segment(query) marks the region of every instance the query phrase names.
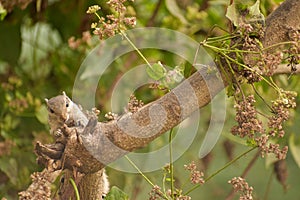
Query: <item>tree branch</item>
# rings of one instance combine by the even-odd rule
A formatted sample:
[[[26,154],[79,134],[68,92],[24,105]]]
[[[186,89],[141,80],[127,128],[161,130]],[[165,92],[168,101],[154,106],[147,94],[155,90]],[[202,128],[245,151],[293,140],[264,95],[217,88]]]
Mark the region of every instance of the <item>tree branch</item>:
[[[116,160],[126,154],[137,149],[144,147],[156,138],[172,128],[188,117],[194,112],[208,104],[212,99],[216,95],[227,85],[225,75],[217,73],[209,73],[205,70],[195,73],[166,95],[155,101],[141,108],[135,113],[128,113],[122,116],[118,119],[107,123],[98,123],[95,125],[88,125],[80,136],[82,143],[77,139],[69,140],[66,144],[62,158],[63,163],[59,168],[65,168],[86,174],[96,173],[108,164]],[[300,15],[300,1],[296,0],[285,0],[266,20],[266,34],[263,43],[266,46],[285,41],[288,39],[288,34],[292,27],[299,29]],[[69,129],[62,130],[65,134],[76,138],[74,132],[70,133]],[[277,73],[284,73],[288,70],[279,67]],[[44,152],[39,152],[38,155],[45,155]],[[45,148],[39,148],[43,151]]]
[[[266,25],[265,36],[263,42],[263,43],[265,47],[281,42],[289,40],[289,32],[292,28],[300,30],[300,4],[299,0],[286,0],[273,12],[267,17],[266,21]]]
[[[286,64],[282,64],[280,65],[275,69],[274,74],[290,74],[292,73],[291,68],[291,67]],[[296,70],[297,71],[293,71],[293,73],[298,74],[300,73],[300,66],[299,64],[295,66]]]
[[[143,147],[170,129],[178,124],[200,108],[208,104],[214,96],[220,92],[227,85],[224,76],[215,73],[208,74],[206,71],[199,72],[199,70],[169,93],[157,100],[145,106],[133,114],[128,113],[117,120],[106,123],[99,123],[93,134],[88,134],[83,137],[83,140],[86,145],[85,147],[91,151],[102,164],[100,168],[112,162],[127,153]],[[266,20],[266,36],[263,44],[270,45],[288,40],[289,27],[300,27],[300,1],[296,0],[285,0]],[[223,82],[219,79],[222,76]],[[279,34],[271,34],[275,32]]]
[[[83,143],[90,153],[95,156],[100,163],[90,161],[90,156],[85,156],[89,153],[82,150],[85,148],[80,148],[83,156],[78,155],[78,151],[72,150],[76,146],[74,143],[67,144],[65,151],[64,158],[66,161],[75,159],[68,159],[73,153],[77,153],[76,158],[80,160],[83,165],[77,166],[78,171],[86,173],[93,173],[126,154],[130,152],[145,146],[158,137],[178,124],[200,108],[208,104],[214,96],[220,92],[227,85],[224,76],[217,73],[208,73],[204,70],[195,73],[190,77],[166,95],[142,108],[135,113],[128,113],[124,115],[120,119],[104,123],[98,123],[94,130],[82,135]],[[287,35],[290,30],[282,26],[283,15],[284,19],[290,27],[299,27],[300,20],[293,20],[300,18],[300,12],[293,12],[293,15],[284,9],[291,7],[300,7],[300,1],[294,0],[287,0],[278,7],[266,20],[266,36],[264,42],[269,45],[283,41],[288,38],[283,36]],[[281,66],[275,73],[286,73],[289,71]],[[282,27],[281,33],[275,36],[269,33],[277,31],[278,27]],[[71,167],[72,163],[65,162],[65,167]],[[278,37],[280,34],[283,37]]]

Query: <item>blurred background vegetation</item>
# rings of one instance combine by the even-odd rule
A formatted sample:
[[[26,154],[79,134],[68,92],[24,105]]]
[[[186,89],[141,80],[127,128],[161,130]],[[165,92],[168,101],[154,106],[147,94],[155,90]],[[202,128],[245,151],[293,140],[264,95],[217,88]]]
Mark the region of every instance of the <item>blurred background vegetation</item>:
[[[1,1],[0,20],[0,97],[0,198],[16,199],[18,192],[27,188],[30,183],[30,174],[35,171],[39,171],[43,168],[35,163],[34,145],[37,140],[47,144],[53,141],[49,133],[49,128],[47,122],[47,111],[45,107],[44,98],[49,98],[57,95],[64,91],[71,96],[72,89],[77,72],[83,60],[88,54],[99,42],[97,37],[90,37],[90,24],[95,20],[95,16],[86,14],[87,7],[96,4],[100,5],[104,14],[109,11],[105,1],[85,0],[68,1],[56,0],[39,0]],[[230,0],[137,0],[133,2],[128,2],[128,11],[137,17],[137,27],[153,26],[173,29],[184,33],[198,41],[203,40],[207,35],[216,36],[224,34],[219,28],[210,33],[210,29],[216,24],[228,30],[228,21],[225,16],[226,8]],[[247,149],[242,143],[229,134],[231,127],[234,123],[234,114],[233,103],[228,99],[226,122],[221,138],[214,149],[205,159],[199,160],[197,156],[201,142],[210,120],[210,106],[201,110],[201,120],[199,124],[200,129],[189,150],[179,159],[175,163],[175,170],[176,184],[181,185],[188,179],[189,175],[182,166],[194,160],[207,176],[220,168],[233,157]],[[290,152],[287,158],[289,176],[287,181],[288,187],[287,191],[276,181],[270,159],[259,159],[247,177],[248,183],[253,186],[257,199],[286,199],[293,200],[300,199],[299,187],[300,183],[300,171]],[[110,111],[110,94],[114,85],[122,75],[131,68],[144,62],[134,53],[130,53],[115,61],[101,78],[96,97],[97,106],[103,114]],[[209,182],[192,193],[193,199],[224,199],[229,193],[232,187],[226,182],[233,177],[240,175],[252,157],[251,153]],[[108,167],[108,172],[111,185],[116,185],[127,193],[131,199],[146,199],[151,187],[140,175],[121,172]],[[161,51],[144,50],[143,52],[149,60],[155,62],[159,60],[170,66],[180,65],[176,62],[175,55]],[[300,90],[297,86],[299,79],[296,75],[289,78],[285,75],[277,75],[275,80],[279,86],[289,90]],[[293,112],[293,119],[287,123],[287,133],[296,135],[295,140],[290,141],[296,150],[299,136],[298,123],[300,119],[299,111]],[[136,96],[146,103],[159,97],[163,92],[144,87],[136,91]],[[281,1],[277,0],[261,0],[261,9],[265,16],[272,12]],[[157,139],[142,151],[144,152],[159,148],[167,143],[167,134]],[[155,183],[161,186],[163,175],[162,170],[146,174]],[[257,88],[264,93],[265,100],[272,99],[272,94],[263,83],[258,83]],[[263,102],[257,102],[258,106]]]

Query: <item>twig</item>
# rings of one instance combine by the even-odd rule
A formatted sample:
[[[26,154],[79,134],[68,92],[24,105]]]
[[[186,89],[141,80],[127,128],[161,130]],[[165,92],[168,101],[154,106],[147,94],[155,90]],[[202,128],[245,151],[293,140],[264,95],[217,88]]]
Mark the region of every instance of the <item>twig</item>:
[[[268,198],[269,193],[270,191],[271,185],[273,178],[273,173],[274,175],[273,169],[271,173],[268,181],[266,190],[264,196],[263,200],[267,200]]]
[[[146,27],[150,27],[154,25],[154,22],[157,15],[160,7],[163,1],[161,0],[159,0],[158,3],[157,3],[155,8],[152,14],[152,15],[148,21],[146,25]]]
[[[234,159],[229,162],[221,168],[215,172],[205,179],[205,182],[207,182],[212,178],[224,170],[238,160],[249,153],[250,152],[257,148],[258,147],[254,147],[241,154]],[[191,192],[197,188],[201,186],[199,185],[200,184],[196,185],[184,194],[185,195],[189,194]]]

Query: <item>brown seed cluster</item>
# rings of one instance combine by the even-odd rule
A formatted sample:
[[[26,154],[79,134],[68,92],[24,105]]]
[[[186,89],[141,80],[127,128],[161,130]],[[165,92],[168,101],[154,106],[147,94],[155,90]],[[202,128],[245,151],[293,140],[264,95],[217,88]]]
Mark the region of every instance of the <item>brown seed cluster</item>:
[[[291,56],[288,57],[289,65],[291,67],[291,71],[293,72],[297,70],[296,67],[300,62],[300,31],[295,29],[291,29],[289,32],[289,37],[292,42],[293,40],[293,43],[288,50],[284,51],[286,53]]]
[[[110,112],[109,112],[105,114],[105,118],[107,118],[109,120],[114,120],[118,118],[118,114]]]
[[[27,92],[24,94],[20,91],[22,91],[23,82],[20,78],[15,76],[10,76],[7,81],[0,83],[0,91],[4,91],[5,93],[5,97],[3,102],[1,102],[5,108],[5,109],[9,109],[10,112],[16,114],[24,113],[25,112],[32,109],[35,109],[40,106],[40,100],[36,98],[29,92]],[[0,127],[1,129],[1,124]]]
[[[31,175],[32,183],[28,189],[19,193],[19,199],[24,200],[40,199],[49,200],[51,199],[51,173],[46,170],[45,170],[41,172],[35,172]]]
[[[272,138],[280,138],[284,137],[285,133],[284,129],[283,128],[283,122],[287,121],[289,117],[289,109],[291,108],[295,108],[296,106],[296,99],[297,93],[292,91],[285,91],[281,90],[281,93],[279,98],[272,103],[273,116],[270,117],[268,123],[269,130],[268,135],[264,134],[261,136],[254,139],[261,150],[262,156],[267,153],[274,153],[277,159],[281,160],[286,158],[286,155],[288,151],[288,146],[284,146],[281,150],[279,144],[275,144],[270,142],[269,139]]]
[[[237,29],[238,38],[235,44],[240,44],[240,49],[246,51],[241,54],[241,59],[243,60],[243,64],[247,67],[240,68],[240,66],[234,66],[234,70],[242,77],[246,79],[248,83],[252,83],[257,82],[262,80],[261,75],[272,76],[279,65],[284,61],[288,60],[292,72],[296,70],[296,66],[300,61],[300,34],[299,30],[295,30],[293,29],[289,32],[289,36],[291,43],[288,50],[282,50],[273,48],[271,49],[265,49],[262,45],[260,41],[264,36],[264,30],[262,26],[254,27],[250,24],[241,23]]]
[[[286,155],[288,151],[288,146],[285,146],[281,149],[279,144],[275,144],[271,142],[270,141],[270,136],[265,134],[262,135],[255,138],[255,141],[258,147],[260,148],[262,157],[266,156],[265,155],[265,154],[272,153],[276,156],[277,159],[281,160],[286,158]]]
[[[203,180],[204,173],[197,170],[197,167],[194,161],[193,161],[187,165],[184,165],[185,169],[189,171],[190,171],[191,175],[190,176],[190,180],[192,184],[204,184],[205,182],[204,178]]]
[[[133,113],[137,112],[139,108],[143,107],[144,104],[142,100],[138,100],[134,95],[130,95],[130,97],[129,101],[127,105],[127,111]]]
[[[287,121],[289,118],[289,109],[291,108],[295,108],[296,106],[296,99],[297,93],[292,91],[284,91],[282,90],[279,98],[276,100],[272,102],[272,109],[274,114],[273,116],[269,118],[268,126],[270,130],[269,134],[274,137],[274,136],[283,137],[285,133],[283,129],[283,122]]]
[[[74,36],[73,36],[68,39],[68,45],[72,50],[77,49],[81,46],[91,46],[92,44],[91,37],[92,39],[92,37],[89,31],[86,31],[82,33],[82,37],[77,39],[76,40]]]
[[[286,91],[280,90],[280,95],[277,100],[272,102],[272,106],[273,114],[269,119],[268,124],[268,129],[267,133],[263,127],[263,123],[257,117],[257,112],[255,106],[254,107],[255,100],[253,95],[251,95],[238,102],[235,106],[236,112],[236,120],[239,124],[234,126],[231,130],[232,134],[238,136],[242,138],[247,138],[249,142],[253,144],[258,146],[261,152],[263,158],[265,154],[272,153],[280,160],[285,159],[288,149],[287,145],[281,148],[279,144],[273,142],[285,136],[285,132],[283,128],[283,123],[288,120],[289,116],[289,108],[296,108],[296,93],[291,91]]]
[[[254,97],[255,96],[251,95],[240,101],[239,100],[235,106],[234,106],[236,110],[236,115],[235,119],[238,123],[238,125],[232,127],[231,131],[233,135],[236,135],[242,138],[246,137],[246,136],[252,139],[254,138],[256,132],[257,133],[264,133],[264,129],[263,128],[262,123],[257,117],[257,112],[254,105],[255,101]]]
[[[228,181],[228,183],[232,185],[235,192],[239,192],[240,193],[240,197],[239,200],[252,200],[253,198],[252,194],[253,190],[253,187],[249,186],[249,185],[244,178],[239,177],[235,177]]]
[[[150,195],[149,200],[157,200],[161,198],[162,194],[161,189],[158,185],[154,185],[154,186],[150,192],[149,195],[149,197]]]
[[[254,28],[251,24],[245,23],[240,23],[237,29],[237,33],[240,35],[243,40],[243,41],[242,45],[244,50],[255,51],[257,51],[259,47],[258,44],[257,40],[254,39],[257,38],[263,38],[264,32],[263,28],[262,26],[258,27],[255,30]]]
[[[259,69],[262,73],[263,74],[267,76],[272,76],[280,63],[282,62],[283,57],[283,53],[279,51],[274,53],[266,52],[262,53],[260,60],[256,63]]]
[[[251,53],[247,53],[250,52],[259,52],[260,50],[260,46],[258,42],[258,39],[263,37],[263,31],[262,27],[257,29],[253,29],[255,28],[250,24],[244,23],[240,23],[237,29],[237,34],[239,35],[239,39],[235,42],[242,46],[240,48],[245,51],[249,51],[242,54],[242,58],[244,62],[244,64],[249,68],[244,68],[240,69],[239,65],[235,67],[235,71],[242,77],[246,78],[249,83],[257,82],[261,80],[262,71],[260,67],[256,64],[259,59],[259,54]]]
[[[123,4],[128,0],[109,0],[107,3],[111,9],[113,14],[107,15],[106,14],[106,18],[104,17],[100,17],[97,13],[97,11],[101,9],[98,5],[91,6],[87,11],[88,14],[94,14],[99,18],[98,22],[94,23],[92,23],[91,28],[95,30],[92,32],[96,35],[99,35],[100,40],[107,38],[107,37],[111,37],[122,31],[125,31],[127,26],[132,27],[136,26],[136,18],[127,16],[126,15],[127,7]]]

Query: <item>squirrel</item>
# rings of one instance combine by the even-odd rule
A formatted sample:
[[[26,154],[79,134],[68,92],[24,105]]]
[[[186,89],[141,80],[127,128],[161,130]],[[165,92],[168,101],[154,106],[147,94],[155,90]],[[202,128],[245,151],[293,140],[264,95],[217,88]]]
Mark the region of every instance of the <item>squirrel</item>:
[[[50,133],[55,136],[60,136],[61,134],[61,129],[65,123],[68,127],[78,127],[83,128],[88,124],[89,120],[86,114],[83,112],[81,107],[75,103],[67,96],[65,92],[62,92],[62,95],[59,95],[50,99],[45,99],[47,105],[48,115],[48,121],[50,128]],[[107,193],[108,193],[109,189],[109,182],[106,174],[104,169],[103,168],[102,181],[102,189],[103,187],[102,197],[104,198]]]
[[[69,127],[84,127],[88,124],[88,120],[87,116],[83,113],[81,108],[68,97],[64,91],[63,94],[57,96],[50,99],[45,99],[47,105],[48,113],[48,121],[50,128],[50,133],[53,135],[57,135],[61,131],[59,131],[61,127],[65,124]]]

